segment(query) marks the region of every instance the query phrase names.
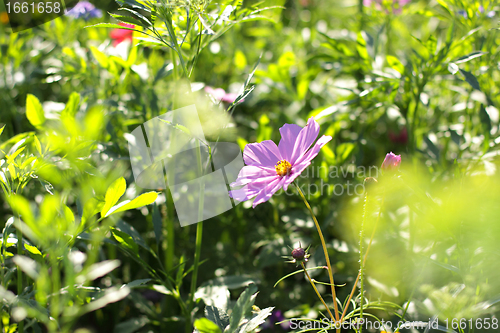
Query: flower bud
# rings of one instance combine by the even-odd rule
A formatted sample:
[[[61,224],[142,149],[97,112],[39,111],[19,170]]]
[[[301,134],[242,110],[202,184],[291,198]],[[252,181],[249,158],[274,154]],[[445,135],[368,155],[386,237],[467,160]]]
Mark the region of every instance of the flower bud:
[[[292,250],[292,255],[293,259],[298,260],[303,260],[305,258],[306,252],[303,248],[296,248]]]
[[[382,171],[386,171],[391,172],[395,171],[400,168],[399,167],[401,163],[401,155],[395,155],[395,154],[391,152],[386,155],[381,167]]]

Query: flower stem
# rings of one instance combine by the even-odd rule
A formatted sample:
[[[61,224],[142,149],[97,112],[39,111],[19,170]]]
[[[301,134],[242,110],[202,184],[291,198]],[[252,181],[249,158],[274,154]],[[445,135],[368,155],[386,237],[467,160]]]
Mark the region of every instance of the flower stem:
[[[191,312],[194,307],[195,303],[195,294],[197,283],[199,261],[200,261],[202,241],[203,227],[203,215],[204,201],[205,183],[202,179],[200,186],[199,198],[198,213],[198,220],[196,232],[196,243],[194,260],[193,267],[193,273],[191,282],[189,299],[188,304],[189,318],[187,318],[186,329],[186,333],[191,332],[192,327],[191,324]],[[206,171],[203,167],[202,162],[201,148],[199,145],[197,148],[197,164],[200,171],[200,177]],[[212,156],[210,151],[210,160]]]
[[[366,262],[367,256],[371,247],[373,240],[380,218],[385,196],[383,196],[381,201],[380,208],[374,228],[372,232],[371,237],[364,256],[362,264],[364,266]],[[342,323],[342,321],[345,316],[347,311],[348,305],[353,296],[360,278],[361,272],[359,272],[350,295],[347,301],[340,320]]]
[[[337,307],[336,295],[332,270],[328,253],[326,245],[321,229],[317,220],[313,212],[311,207],[308,202],[300,188],[295,182],[294,184],[297,189],[312,217],[318,232],[322,245],[328,269],[330,282],[335,314],[335,319],[337,323],[339,320],[338,305]]]
[[[307,271],[303,262],[301,262],[301,265],[308,279],[316,293],[318,297],[321,301],[325,307],[330,316],[330,317],[333,321],[334,317],[329,308],[323,299],[321,295],[317,289],[314,283]]]
[[[22,256],[23,252],[22,248],[23,246],[23,240],[21,228],[20,223],[19,224],[16,229],[17,229],[16,234],[17,232],[17,254]],[[17,290],[18,298],[21,298],[21,296],[23,289],[23,277],[22,272],[20,267],[18,265],[17,272]],[[24,320],[21,320],[18,325],[18,331],[19,333],[23,333],[24,331]]]
[[[364,264],[363,255],[364,231],[364,227],[366,220],[366,211],[368,199],[368,192],[366,192],[365,197],[363,211],[363,215],[361,225],[359,244],[360,260],[360,268],[359,273],[360,281],[360,313],[359,317],[361,322],[359,329],[359,333],[362,333],[363,323],[364,288]]]

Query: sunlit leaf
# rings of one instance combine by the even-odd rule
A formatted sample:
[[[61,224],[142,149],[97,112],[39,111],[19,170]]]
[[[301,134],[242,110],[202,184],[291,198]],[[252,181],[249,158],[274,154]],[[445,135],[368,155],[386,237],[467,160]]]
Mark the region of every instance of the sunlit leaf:
[[[156,199],[159,193],[155,192],[147,192],[132,200],[131,201],[127,200],[111,208],[105,215],[106,216],[120,212],[124,211],[138,208],[147,205],[152,204]]]
[[[135,254],[137,255],[138,253],[138,246],[133,239],[133,238],[124,232],[121,231],[113,228],[111,231],[113,236],[118,243],[124,248],[129,250]]]
[[[44,113],[42,106],[39,101],[34,95],[29,94],[27,95],[26,104],[26,115],[29,121],[34,127],[39,128],[44,124],[46,119]]]
[[[200,333],[220,333],[222,332],[218,326],[213,322],[210,320],[206,318],[200,318],[195,321],[194,326]]]
[[[94,281],[94,280],[103,276],[109,273],[121,265],[119,260],[107,260],[94,264],[89,267],[88,273],[86,275],[86,279],[89,281]]]
[[[126,180],[122,177],[112,183],[106,192],[105,197],[105,203],[101,211],[101,215],[105,217],[109,215],[108,213],[111,208],[117,203],[121,196],[125,193],[126,187]]]

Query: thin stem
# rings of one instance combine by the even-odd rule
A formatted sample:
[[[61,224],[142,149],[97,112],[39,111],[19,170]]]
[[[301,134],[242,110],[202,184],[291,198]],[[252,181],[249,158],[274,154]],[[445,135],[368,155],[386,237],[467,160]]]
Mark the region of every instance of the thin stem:
[[[338,307],[336,299],[336,294],[334,285],[334,281],[329,256],[327,250],[326,244],[320,227],[318,222],[313,212],[311,207],[308,202],[300,188],[295,182],[294,184],[297,189],[312,217],[318,232],[322,245],[328,269],[330,282],[335,314],[335,319],[338,323],[339,319]],[[340,331],[340,328],[337,330]]]
[[[18,265],[17,272],[17,293],[19,298],[20,298],[23,290],[23,279],[22,272],[19,266]],[[19,224],[16,229],[17,229],[16,234],[17,232],[17,253],[18,255],[22,255],[23,251],[22,250],[23,243],[22,245],[22,238],[23,240],[22,233],[20,223]],[[19,333],[23,333],[24,331],[24,320],[22,320],[21,322],[20,320],[18,327],[18,331]]]
[[[189,73],[189,77],[191,77],[194,68],[196,64],[200,53],[202,41],[202,35],[203,37],[202,30],[202,23],[200,19],[199,21],[199,30],[198,43],[196,55],[193,61],[193,63]]]
[[[359,275],[361,283],[360,284],[360,313],[359,317],[361,322],[359,329],[359,333],[362,333],[363,323],[363,316],[364,294],[364,267],[363,254],[364,232],[364,227],[366,220],[366,211],[368,199],[368,192],[366,192],[365,197],[363,211],[363,215],[361,225],[359,244],[360,260],[360,266]]]
[[[165,265],[166,273],[168,273],[172,270],[174,262],[175,237],[174,228],[174,207],[170,190],[167,186],[165,191],[166,197],[166,212],[165,217],[166,221],[165,222],[166,232],[165,257]],[[172,179],[172,177],[167,176],[167,179]]]
[[[196,234],[196,244],[194,260],[193,267],[193,273],[191,283],[190,293],[189,298],[188,307],[189,313],[194,308],[194,296],[196,289],[198,273],[198,269],[201,253],[202,240],[203,228],[203,215],[204,201],[205,183],[202,179],[200,186],[199,200],[198,213],[198,220]],[[210,161],[204,170],[202,163],[201,148],[198,144],[197,151],[197,161],[198,167],[200,171],[200,176],[202,176],[206,168],[210,165]],[[189,314],[189,318],[187,318],[186,329],[186,333],[191,332],[191,319]],[[210,155],[210,159],[211,161],[211,153]]]
[[[374,228],[368,245],[364,256],[363,262],[363,266],[365,265],[367,258],[367,256],[371,247],[374,237],[380,218],[384,201],[385,197],[385,194],[382,198],[381,205],[380,203],[380,208]],[[356,288],[357,285],[360,279],[360,271],[353,286],[353,288],[344,308],[340,321],[342,322],[346,314],[349,302],[350,302],[355,292]]]
[[[165,21],[170,38],[175,48],[175,50],[179,58],[181,66],[182,66],[183,72],[187,80],[188,78],[189,80],[189,76],[184,59],[182,55],[182,51],[177,41],[177,39],[172,23],[170,14]],[[189,90],[191,90],[191,88],[189,85]]]
[[[316,293],[318,297],[321,301],[325,307],[330,316],[330,317],[333,321],[334,317],[329,308],[323,299],[321,295],[317,289],[314,283],[307,271],[303,262],[301,262],[301,265],[308,279]]]

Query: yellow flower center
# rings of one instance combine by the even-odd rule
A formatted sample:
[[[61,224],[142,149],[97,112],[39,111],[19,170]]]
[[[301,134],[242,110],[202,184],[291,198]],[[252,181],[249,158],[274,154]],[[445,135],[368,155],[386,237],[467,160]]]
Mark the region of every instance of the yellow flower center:
[[[292,166],[289,162],[285,160],[281,160],[276,164],[275,168],[277,175],[281,176],[282,177],[290,174]]]

